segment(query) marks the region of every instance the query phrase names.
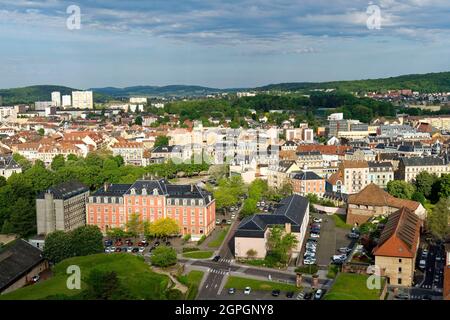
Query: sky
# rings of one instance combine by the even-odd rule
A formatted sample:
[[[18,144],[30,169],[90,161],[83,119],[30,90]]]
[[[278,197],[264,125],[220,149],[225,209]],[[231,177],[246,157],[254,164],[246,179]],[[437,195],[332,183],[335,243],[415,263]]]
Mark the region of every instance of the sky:
[[[325,81],[376,78],[405,74],[450,71],[450,0],[444,0],[246,0],[241,1],[229,0],[148,0],[75,1],[53,0],[0,0],[0,89],[40,84],[51,84],[82,88],[115,86],[187,84],[223,88],[251,87],[282,82]],[[79,28],[75,28],[77,20],[72,9],[75,4],[79,10]]]

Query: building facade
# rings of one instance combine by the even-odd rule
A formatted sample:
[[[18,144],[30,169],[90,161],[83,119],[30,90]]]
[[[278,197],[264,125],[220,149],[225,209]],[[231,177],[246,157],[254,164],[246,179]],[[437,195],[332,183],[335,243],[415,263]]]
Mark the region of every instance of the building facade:
[[[78,109],[93,109],[93,92],[91,91],[73,91],[72,94],[72,107]]]
[[[213,230],[215,226],[215,201],[210,193],[195,185],[173,185],[164,180],[140,180],[132,184],[106,184],[96,192],[90,196],[87,206],[87,223],[96,225],[104,232],[111,228],[125,228],[127,222],[133,214],[138,214],[140,221],[152,222],[164,218],[171,218],[177,221],[180,227],[180,233],[184,235],[190,234],[193,240],[200,239],[203,235],[208,236]]]
[[[325,179],[321,177],[315,173],[311,171],[303,171],[305,172],[293,173],[291,175],[292,190],[294,194],[305,196],[308,194],[314,194],[322,197],[325,192]]]
[[[86,205],[89,194],[89,189],[78,181],[71,181],[52,187],[38,195],[36,201],[37,223],[37,231],[39,235],[44,235],[58,230],[65,231],[70,231],[86,224]]]
[[[396,179],[403,180],[409,182],[415,181],[416,176],[421,172],[426,171],[431,174],[434,174],[439,177],[443,174],[450,173],[450,165],[445,159],[437,157],[404,157],[400,159],[400,160]]]

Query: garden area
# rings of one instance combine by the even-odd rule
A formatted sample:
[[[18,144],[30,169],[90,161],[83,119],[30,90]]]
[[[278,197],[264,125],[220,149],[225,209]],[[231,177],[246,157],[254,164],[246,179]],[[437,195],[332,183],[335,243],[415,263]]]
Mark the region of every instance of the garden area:
[[[211,248],[217,248],[221,246],[228,233],[229,229],[229,227],[225,227],[224,229],[220,231],[216,238],[210,241],[207,245]]]
[[[195,270],[191,270],[188,274],[184,275],[182,275],[177,278],[179,282],[187,286],[188,287],[188,291],[186,299],[189,300],[194,300],[197,296],[200,284],[204,275],[204,272]]]
[[[59,299],[67,300],[71,299],[82,300],[88,299],[91,300],[101,299],[110,300],[121,299],[156,300],[167,299],[168,288],[170,284],[170,279],[166,276],[153,272],[149,266],[145,263],[143,258],[134,255],[117,253],[112,255],[98,254],[80,257],[69,258],[57,264],[53,269],[53,277],[47,280],[25,287],[4,295],[0,296],[1,300],[26,300]],[[81,290],[68,290],[66,283],[68,276],[66,269],[72,265],[79,266],[81,271]]]
[[[187,258],[196,259],[207,259],[211,258],[214,252],[212,251],[206,251],[194,250],[190,250],[192,251],[185,252],[183,253],[183,257]]]
[[[368,288],[367,283],[368,275],[361,274],[347,273],[340,273],[337,277],[333,285],[324,298],[326,300],[379,300],[381,293],[381,289],[375,289],[372,290]],[[381,288],[383,288],[384,284],[384,280],[381,280]]]

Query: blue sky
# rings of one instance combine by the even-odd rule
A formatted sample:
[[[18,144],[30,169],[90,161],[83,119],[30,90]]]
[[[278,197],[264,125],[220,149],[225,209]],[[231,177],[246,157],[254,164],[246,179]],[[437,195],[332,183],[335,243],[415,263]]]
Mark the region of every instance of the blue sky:
[[[403,74],[450,71],[450,0],[381,0],[377,1],[343,0],[258,0],[230,1],[206,0],[126,1],[0,0],[0,89],[37,84],[57,84],[80,88],[111,86],[194,84],[215,87],[250,87],[272,83],[302,81],[321,81],[383,77]],[[65,26],[69,14],[65,12],[69,5],[79,5],[81,12],[81,30],[70,30]],[[366,22],[370,14],[366,12],[369,5],[380,6],[381,29],[368,29]]]

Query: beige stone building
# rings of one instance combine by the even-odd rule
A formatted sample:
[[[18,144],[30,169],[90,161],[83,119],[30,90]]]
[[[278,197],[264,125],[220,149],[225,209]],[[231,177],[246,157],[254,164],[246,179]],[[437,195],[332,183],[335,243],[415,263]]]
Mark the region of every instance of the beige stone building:
[[[356,194],[349,195],[347,203],[347,215],[346,220],[347,224],[362,224],[374,216],[387,216],[395,212],[403,207],[405,207],[414,213],[423,221],[426,217],[426,209],[418,202],[410,200],[396,198],[391,195],[376,185],[371,183],[360,192]]]
[[[450,165],[447,160],[442,158],[436,157],[405,157],[400,159],[399,165],[398,169],[396,173],[396,179],[403,180],[409,182],[414,181],[416,177],[420,172],[425,171],[431,174],[434,174],[439,177],[443,174],[450,173]]]
[[[377,246],[373,251],[375,258],[375,265],[379,267],[382,275],[386,277],[389,284],[397,286],[411,286],[413,282],[417,250],[419,246],[420,230],[421,221],[415,213],[404,207],[403,208],[391,214],[382,232]]]
[[[273,165],[269,165],[267,173],[268,186],[272,188],[281,188],[284,184],[289,183],[289,176],[292,172],[296,171],[300,171],[300,169],[296,162],[291,160],[283,160]]]
[[[89,189],[79,182],[71,181],[52,187],[38,195],[36,201],[37,223],[37,231],[39,235],[45,235],[56,230],[69,231],[86,224],[86,205],[89,194]]]

